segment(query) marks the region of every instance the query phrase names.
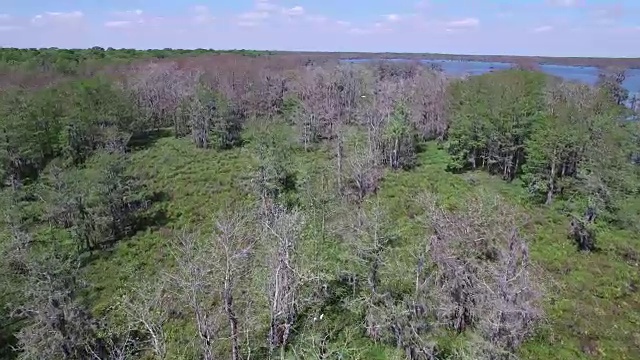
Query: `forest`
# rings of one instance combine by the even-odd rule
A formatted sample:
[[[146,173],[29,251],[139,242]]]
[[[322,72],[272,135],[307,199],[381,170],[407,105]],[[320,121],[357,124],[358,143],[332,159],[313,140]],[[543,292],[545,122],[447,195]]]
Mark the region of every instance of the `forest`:
[[[0,49],[0,359],[387,359],[392,360],[640,359],[640,123],[632,117],[640,111],[623,87],[624,71],[603,69],[596,86],[563,81],[525,66],[464,78],[452,78],[434,67],[414,62],[343,63],[329,55],[237,51],[89,49]]]

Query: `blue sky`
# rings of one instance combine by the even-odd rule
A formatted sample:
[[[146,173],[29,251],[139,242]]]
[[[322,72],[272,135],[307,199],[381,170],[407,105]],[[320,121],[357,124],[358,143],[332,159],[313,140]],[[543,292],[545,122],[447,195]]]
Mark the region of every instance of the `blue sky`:
[[[149,48],[192,48],[197,47],[223,49],[235,48],[297,50],[427,52],[572,56],[640,56],[640,0],[523,0],[519,1],[493,0],[220,0],[211,1],[129,0],[55,0],[1,0],[0,5],[0,46],[31,47],[87,47],[91,46]]]

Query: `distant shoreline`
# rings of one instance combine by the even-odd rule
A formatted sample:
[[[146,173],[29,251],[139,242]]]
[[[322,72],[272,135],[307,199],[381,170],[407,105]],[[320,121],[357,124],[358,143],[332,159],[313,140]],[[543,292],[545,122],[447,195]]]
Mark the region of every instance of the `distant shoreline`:
[[[585,57],[561,57],[539,56],[494,55],[473,55],[451,54],[413,53],[373,53],[351,52],[320,52],[272,51],[272,53],[279,54],[297,54],[336,57],[342,60],[351,59],[379,59],[383,60],[394,59],[417,60],[442,60],[496,62],[516,64],[521,63],[547,65],[562,65],[584,67],[596,67],[600,68],[613,67],[631,68],[640,69],[640,58],[607,58]]]

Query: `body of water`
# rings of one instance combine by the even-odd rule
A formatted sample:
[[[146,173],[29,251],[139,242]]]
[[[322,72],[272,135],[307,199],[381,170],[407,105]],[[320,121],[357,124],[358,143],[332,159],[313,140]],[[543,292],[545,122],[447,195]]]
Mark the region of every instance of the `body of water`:
[[[514,64],[498,62],[467,61],[447,60],[421,60],[422,63],[439,65],[445,73],[455,76],[474,75],[479,75],[493,71],[510,69]],[[559,65],[544,64],[546,65],[539,65],[540,70],[551,75],[557,76],[566,80],[583,82],[592,85],[596,83],[598,79],[599,69],[595,67],[590,67]],[[640,69],[629,69],[626,73],[626,79],[622,85],[632,94],[640,94]],[[353,62],[366,62],[372,60],[366,59],[353,59],[346,61]],[[403,59],[392,59],[389,61],[407,61]]]

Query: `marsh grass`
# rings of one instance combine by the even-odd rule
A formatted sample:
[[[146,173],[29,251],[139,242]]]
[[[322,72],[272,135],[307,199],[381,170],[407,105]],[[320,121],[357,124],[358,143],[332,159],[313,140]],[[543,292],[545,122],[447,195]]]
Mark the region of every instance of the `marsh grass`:
[[[598,228],[598,238],[603,251],[592,253],[578,253],[574,244],[566,237],[568,223],[557,209],[528,206],[526,190],[516,182],[510,184],[481,172],[454,174],[447,172],[448,156],[436,143],[425,143],[418,159],[418,166],[410,171],[387,171],[376,198],[390,213],[398,240],[388,250],[387,258],[391,259],[383,271],[385,285],[400,291],[410,285],[417,252],[424,246],[427,236],[423,221],[426,215],[415,199],[426,190],[437,194],[444,205],[450,207],[464,206],[465,197],[475,193],[487,196],[500,195],[528,214],[527,233],[537,274],[543,280],[546,293],[544,300],[546,316],[535,337],[525,343],[519,354],[525,359],[640,359],[640,303],[638,259],[640,252],[637,235],[626,231]],[[156,275],[172,263],[167,248],[171,230],[197,226],[204,232],[211,230],[213,214],[228,207],[250,204],[254,198],[249,185],[255,161],[253,144],[260,134],[260,129],[246,129],[247,142],[244,147],[221,151],[196,149],[187,139],[160,136],[151,145],[132,152],[128,169],[143,179],[150,191],[167,195],[165,201],[155,202],[151,210],[166,213],[166,223],[137,233],[132,239],[118,243],[111,252],[95,260],[85,269],[92,286],[90,301],[96,313],[107,313],[114,294],[123,293],[126,284]],[[330,195],[335,182],[333,175],[334,166],[331,149],[321,147],[313,151],[305,151],[292,143],[289,150],[297,181],[296,201],[303,208],[318,208],[317,202],[322,201],[326,209],[325,223],[338,222],[352,208]],[[322,326],[335,331],[330,346],[347,358],[372,359],[397,359],[402,355],[394,349],[371,343],[358,327],[358,312],[343,306],[339,292],[333,302],[303,315],[294,349],[304,345],[306,331],[316,326],[308,320],[319,311],[328,313]],[[320,278],[329,279],[350,267],[346,247],[335,234],[323,228],[319,211],[314,209],[303,237],[301,252],[309,271]],[[184,337],[194,332],[186,322],[176,320],[169,323],[167,332],[174,348],[178,349],[190,340]],[[443,343],[450,354],[464,352],[465,338],[452,336]]]

